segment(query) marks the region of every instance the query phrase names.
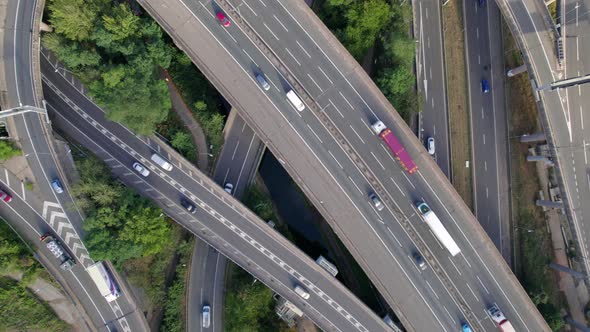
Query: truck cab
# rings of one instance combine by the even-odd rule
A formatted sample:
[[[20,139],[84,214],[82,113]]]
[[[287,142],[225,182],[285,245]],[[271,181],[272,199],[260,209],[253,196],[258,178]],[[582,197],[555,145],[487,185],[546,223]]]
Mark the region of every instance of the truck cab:
[[[373,131],[374,131],[376,135],[378,135],[384,130],[387,128],[383,122],[379,120],[376,121],[371,124],[371,127]]]

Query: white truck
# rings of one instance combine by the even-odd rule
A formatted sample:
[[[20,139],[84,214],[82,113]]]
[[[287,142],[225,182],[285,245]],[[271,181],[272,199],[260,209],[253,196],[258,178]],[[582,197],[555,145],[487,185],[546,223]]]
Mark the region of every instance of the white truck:
[[[60,268],[65,271],[70,270],[76,263],[74,259],[69,255],[62,245],[61,242],[48,233],[47,233],[40,237],[40,240],[47,245],[46,246],[49,250],[60,262]]]
[[[516,332],[516,331],[510,322],[501,311],[495,303],[493,306],[488,308],[487,311],[489,315],[490,315],[492,319],[502,332]]]
[[[119,287],[114,279],[102,262],[97,262],[87,268],[87,272],[96,285],[101,295],[109,302],[116,300],[120,295]]]
[[[436,215],[425,202],[418,202],[416,206],[421,215],[423,219],[430,228],[435,236],[442,244],[451,254],[453,256],[457,255],[460,251],[460,249]]]

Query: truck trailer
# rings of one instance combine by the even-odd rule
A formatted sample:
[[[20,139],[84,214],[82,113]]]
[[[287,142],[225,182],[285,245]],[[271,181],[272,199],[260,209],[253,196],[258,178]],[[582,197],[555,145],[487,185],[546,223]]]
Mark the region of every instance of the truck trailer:
[[[451,254],[453,256],[457,255],[460,251],[459,247],[450,235],[439,219],[436,215],[425,202],[418,202],[416,206],[421,215],[423,219],[430,228],[435,236],[442,244]]]
[[[53,255],[55,257],[60,261],[60,268],[65,271],[70,270],[76,263],[74,259],[70,256],[64,248],[60,241],[58,240],[50,234],[46,232],[40,239],[46,246]]]
[[[392,129],[387,128],[383,122],[378,120],[372,124],[371,127],[376,134],[382,138],[382,139],[389,148],[395,157],[400,163],[402,167],[410,174],[413,174],[418,168],[416,164],[391,130]]]
[[[120,295],[119,288],[115,280],[107,269],[102,262],[97,262],[87,268],[87,272],[96,285],[101,295],[109,302],[116,300]]]

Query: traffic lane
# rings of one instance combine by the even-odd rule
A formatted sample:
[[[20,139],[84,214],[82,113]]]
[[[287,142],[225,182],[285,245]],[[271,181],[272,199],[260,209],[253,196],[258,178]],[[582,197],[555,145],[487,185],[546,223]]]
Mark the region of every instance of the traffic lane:
[[[76,204],[70,192],[70,187],[66,176],[58,166],[59,162],[55,157],[55,155],[50,147],[52,143],[48,141],[48,136],[43,134],[44,130],[42,122],[47,120],[45,114],[29,113],[24,115],[25,127],[27,133],[33,135],[32,137],[35,156],[28,166],[33,168],[34,174],[42,175],[43,179],[37,179],[38,188],[46,199],[55,199],[60,205],[66,214],[68,220],[75,229],[80,238],[83,238],[85,232],[82,225],[84,219]],[[63,190],[63,193],[57,193],[50,183],[56,179],[59,181]]]
[[[424,197],[432,209],[441,219],[443,224],[462,250],[461,256],[468,262],[467,268],[461,271],[462,275],[457,280],[475,280],[489,291],[489,295],[496,303],[500,304],[506,315],[512,318],[512,322],[517,326],[521,326],[523,330],[532,331],[547,330],[547,325],[539,315],[535,315],[536,310],[527,297],[523,297],[524,290],[501,257],[499,253],[484,231],[471,214],[467,214],[461,209],[457,209],[457,204],[464,204],[460,199],[451,201],[447,199],[443,202],[440,197],[459,197],[455,192],[449,192],[439,184],[440,178],[429,177],[429,181],[424,183],[429,186],[434,186],[441,189],[436,195]],[[458,220],[470,221],[471,227],[459,227]],[[486,256],[481,257],[484,252],[496,259],[492,262],[486,260]],[[485,299],[481,305],[486,306],[492,304]],[[418,176],[427,177],[421,171]],[[503,287],[508,284],[514,287]],[[450,224],[444,220],[451,220]],[[460,262],[458,258],[455,263]]]
[[[254,171],[252,166],[256,161],[255,159],[262,144],[262,142],[257,138],[252,130],[243,123],[245,127],[243,131],[238,133],[236,129],[226,136],[224,146],[224,150],[219,159],[216,173],[214,178],[217,183],[223,186],[227,183],[231,183],[233,186],[232,194],[237,197],[241,197],[246,190],[249,182],[249,176]]]
[[[204,281],[203,286],[208,286],[202,290],[202,305],[209,305],[211,308],[211,322],[216,323],[216,316],[222,316],[222,311],[214,310],[222,307],[216,302],[219,300],[215,295],[215,285],[219,282],[223,283],[224,279],[217,279],[217,270],[220,253],[214,248],[209,246],[207,249],[206,260],[206,272],[204,275]],[[216,327],[215,324],[211,324],[210,329],[215,331]],[[221,322],[221,319],[217,318],[217,322]],[[214,272],[210,274],[211,269]]]
[[[438,320],[442,321],[445,328],[449,328],[451,331],[456,329],[464,319],[464,315],[451,297],[446,288],[437,275],[430,266],[431,260],[427,260],[427,266],[426,270],[421,270],[416,261],[415,254],[419,254],[424,257],[428,257],[425,252],[421,252],[417,247],[415,243],[408,235],[405,230],[399,223],[396,218],[390,218],[386,216],[383,220],[376,224],[375,229],[386,239],[388,246],[392,252],[402,271],[404,276],[408,278],[415,288],[412,301],[419,299],[424,301],[431,306]],[[436,248],[428,248],[431,252],[437,249],[443,250],[434,239],[430,243],[436,244]],[[406,303],[401,299],[401,305],[409,305],[411,302]],[[427,234],[428,230],[426,229],[423,234]],[[405,270],[402,266],[406,266]]]
[[[77,264],[70,270],[66,272],[60,269],[58,262],[49,251],[42,247],[39,240],[40,236],[52,228],[33,209],[18,196],[13,196],[12,202],[8,204],[0,204],[0,213],[18,233],[22,237],[44,254],[42,258],[44,266],[48,264],[52,267],[50,273],[59,272],[62,278],[66,281],[69,295],[75,297],[84,305],[83,309],[93,322],[95,326],[104,330],[107,323],[116,321],[116,316],[112,310],[105,301],[101,301],[102,296],[98,292],[92,281],[81,264]],[[66,250],[69,250],[66,245]],[[55,235],[59,235],[52,232]]]
[[[8,82],[10,82],[7,87],[8,93],[8,97],[6,103],[3,107],[5,109],[27,105],[37,106],[35,101],[32,97],[33,84],[32,86],[31,41],[32,15],[35,2],[18,0],[7,3],[6,10],[6,27],[13,27],[6,32],[3,45],[4,49],[5,74]]]
[[[303,31],[289,20],[280,14],[284,10],[278,8],[277,3],[272,3],[264,5],[256,2],[250,3],[247,10],[238,3],[228,2],[239,15],[248,25],[283,61],[298,78],[298,79],[314,97],[323,92],[321,91],[334,82],[330,77],[336,74],[323,56],[317,56],[319,54],[303,35]],[[315,68],[310,72],[308,68]],[[318,60],[322,63],[318,65]],[[292,39],[296,39],[294,43]]]
[[[190,281],[188,285],[189,289],[189,294],[187,306],[188,315],[187,320],[187,330],[192,331],[203,331],[201,318],[204,298],[211,298],[207,294],[208,290],[213,287],[205,282],[205,276],[208,272],[207,265],[208,252],[210,247],[203,241],[198,238],[195,241],[195,249],[193,257],[191,260]],[[199,287],[198,291],[191,290],[194,287]],[[200,296],[190,296],[196,293]],[[214,316],[211,318],[214,323]],[[215,310],[211,310],[214,314]]]
[[[302,278],[304,277],[295,271],[300,270],[305,270],[307,264],[303,264],[303,269],[295,269],[294,275],[292,276],[290,275],[284,278],[284,280],[274,279],[275,281],[279,281],[282,283],[279,285],[275,284],[274,286],[275,290],[279,286],[288,288],[289,293],[293,294],[291,289],[293,281],[293,276],[297,278]],[[225,233],[222,237],[230,243],[240,243],[244,239],[238,235],[234,234],[237,230],[233,230],[227,231],[222,229]],[[120,150],[119,145],[115,145],[111,144],[109,138],[97,137],[98,136],[102,136],[102,134],[94,136],[93,137],[94,144],[101,143],[100,146],[105,147],[108,145],[111,145],[113,150]],[[278,272],[280,272],[284,275],[284,267],[274,267],[278,264],[273,262],[279,258],[273,255],[274,259],[270,261],[271,265],[266,267],[266,269],[271,268],[271,273],[273,276],[282,275]],[[241,249],[243,250],[238,251],[243,254],[246,253],[248,257],[253,257],[258,262],[262,261],[262,257],[256,258],[256,256],[259,256],[261,249],[251,248],[247,248],[247,250]],[[166,185],[166,181],[163,180],[158,177],[156,180],[149,179],[155,182],[160,182],[153,185],[154,188],[160,188],[157,190],[161,191],[165,188],[170,186],[170,184]],[[80,123],[76,123],[76,128],[80,131],[78,132],[91,133],[93,126],[87,126],[80,121]],[[311,277],[307,280],[322,280],[316,273],[323,273],[323,271],[318,271],[318,268],[312,265],[315,268],[306,272],[311,274]],[[223,219],[219,220],[226,223],[230,220],[238,220],[238,221],[242,218],[240,214],[231,215],[232,210],[228,210],[230,213],[230,215]],[[169,189],[161,196],[168,197],[173,197],[178,194],[178,189],[174,188],[173,189]],[[204,204],[208,204],[213,209],[209,211],[210,215],[214,216],[213,211],[217,210],[214,205],[219,199],[214,197],[213,201],[208,201]],[[348,311],[354,314],[363,316],[369,314],[358,310],[353,308],[353,310],[348,309]],[[186,224],[185,222],[184,226],[195,233],[200,233],[198,229],[195,229],[194,224]],[[298,263],[299,258],[293,257],[287,260],[294,266]],[[352,304],[349,297],[345,302],[344,299],[336,300],[336,303],[344,302],[346,306]],[[177,207],[176,211],[172,215],[174,218],[174,214],[187,214],[181,210],[183,209]],[[202,223],[204,224],[211,225],[215,226],[215,220],[207,220]],[[122,163],[122,168],[129,167],[124,165],[130,164],[132,160],[128,160],[129,158],[128,156],[126,157],[127,161]],[[289,254],[292,252],[288,250],[285,252],[283,245],[278,247],[279,251]],[[270,254],[272,252],[277,252],[274,250],[269,250],[268,248],[273,249],[266,245],[266,254]],[[360,320],[368,324],[375,321],[371,319],[364,319]],[[330,291],[334,298],[340,295],[338,292]],[[313,284],[306,280],[301,281],[308,284],[308,287],[313,287]],[[64,112],[59,114],[68,117],[68,114],[75,112]],[[115,158],[120,161],[124,156],[125,152],[121,152],[121,157]],[[269,243],[271,239],[269,238],[261,242],[263,243]],[[346,326],[347,323],[344,323],[339,321],[335,323],[338,325],[343,324]],[[314,288],[319,294],[323,294],[320,289]],[[263,227],[258,229],[259,231],[263,229],[266,225],[260,221]],[[329,313],[330,315],[334,315],[339,316],[341,313]],[[203,221],[203,215],[199,215],[199,219]],[[260,236],[264,232],[260,232],[255,235]],[[253,239],[247,235],[242,235],[248,238]],[[114,154],[113,151],[109,151],[110,154]],[[142,160],[147,164],[149,164],[149,162]],[[161,206],[162,202],[157,201]],[[272,273],[272,269],[278,270],[273,272]],[[244,228],[244,225],[238,226]],[[381,324],[380,320],[376,321]],[[178,203],[173,203],[174,206]],[[224,206],[227,203],[223,203]],[[286,264],[281,266],[287,266]],[[353,296],[350,293],[349,296]],[[322,317],[321,313],[319,317]],[[246,212],[245,210],[241,213]],[[181,180],[177,182],[182,182]],[[208,189],[213,189],[212,187]],[[208,215],[204,217],[209,217]],[[283,289],[283,294],[285,291]],[[96,129],[93,130],[96,131]]]
[[[421,134],[424,143],[429,136],[434,137],[436,150],[435,159],[440,168],[447,177],[450,177],[450,152],[448,132],[448,119],[446,95],[446,86],[443,57],[442,32],[442,28],[440,16],[440,3],[431,1],[421,1],[424,16],[420,16],[419,28],[423,31],[420,47],[423,48],[423,60],[422,81],[426,80],[423,94],[426,99],[422,111],[422,127],[424,130]],[[427,24],[424,23],[426,19]]]
[[[526,50],[539,86],[553,82],[556,79],[554,71],[557,65],[553,49],[553,43],[549,31],[543,30],[545,27],[542,14],[537,12],[536,1],[505,0],[510,16],[514,17],[518,28],[523,36]]]

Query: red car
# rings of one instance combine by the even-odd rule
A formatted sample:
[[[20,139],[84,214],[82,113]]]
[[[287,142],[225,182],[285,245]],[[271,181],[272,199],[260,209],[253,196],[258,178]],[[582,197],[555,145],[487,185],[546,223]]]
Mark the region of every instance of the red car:
[[[12,198],[9,194],[2,190],[0,190],[0,199],[7,203],[11,202]]]
[[[230,22],[228,18],[226,17],[224,13],[220,12],[219,11],[216,15],[216,16],[219,21],[224,27],[228,27],[230,26]]]

